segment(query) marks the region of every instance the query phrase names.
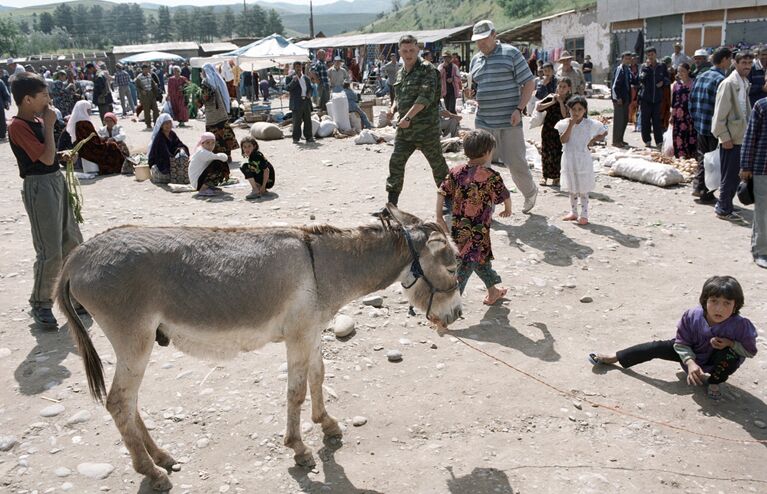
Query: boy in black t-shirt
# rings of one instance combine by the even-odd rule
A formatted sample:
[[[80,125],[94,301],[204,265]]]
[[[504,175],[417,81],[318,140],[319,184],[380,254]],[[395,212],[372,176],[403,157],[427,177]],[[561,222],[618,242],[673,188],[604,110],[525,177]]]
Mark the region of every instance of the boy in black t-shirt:
[[[22,198],[30,221],[33,244],[36,254],[34,266],[34,285],[30,300],[32,317],[41,329],[58,329],[57,322],[52,312],[52,295],[55,283],[64,259],[83,239],[68,201],[68,191],[64,176],[59,172],[54,135],[55,113],[51,106],[46,83],[42,76],[27,72],[17,75],[11,85],[11,92],[18,107],[18,113],[8,127],[11,148],[17,160],[20,174],[23,180]]]

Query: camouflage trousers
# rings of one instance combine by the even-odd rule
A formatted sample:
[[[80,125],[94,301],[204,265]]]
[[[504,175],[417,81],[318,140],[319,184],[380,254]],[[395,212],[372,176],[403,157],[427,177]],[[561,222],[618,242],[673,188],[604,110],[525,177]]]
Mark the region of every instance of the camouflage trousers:
[[[411,155],[417,150],[421,151],[428,161],[431,168],[436,186],[440,186],[442,182],[448,174],[449,170],[443,155],[440,140],[439,134],[435,134],[433,138],[415,141],[406,140],[398,137],[395,141],[394,149],[389,162],[389,174],[386,184],[386,191],[392,194],[398,194],[402,191],[406,164]]]

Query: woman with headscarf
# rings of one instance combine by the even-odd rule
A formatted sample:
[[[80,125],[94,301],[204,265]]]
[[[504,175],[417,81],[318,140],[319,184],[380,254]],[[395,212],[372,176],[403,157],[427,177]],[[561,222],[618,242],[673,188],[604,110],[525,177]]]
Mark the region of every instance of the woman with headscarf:
[[[231,161],[231,151],[239,148],[234,132],[229,124],[230,100],[227,85],[212,65],[208,63],[203,66],[202,74],[203,78],[201,85],[201,101],[200,106],[204,106],[205,114],[206,131],[213,133],[216,139],[215,153],[223,152]]]
[[[79,156],[98,165],[100,175],[120,173],[125,157],[116,142],[104,142],[99,138],[91,121],[91,102],[86,100],[76,102],[66,127],[66,131],[74,145],[94,134],[97,134],[80,148]]]
[[[171,70],[172,75],[168,80],[168,94],[167,98],[170,103],[172,114],[179,123],[179,127],[185,127],[185,122],[189,120],[189,115],[184,88],[189,81],[185,77],[181,76],[181,69],[177,66],[173,66]]]
[[[99,129],[98,134],[102,141],[103,142],[115,142],[118,146],[125,157],[129,157],[129,150],[126,143],[126,135],[115,114],[111,112],[107,112],[104,116],[105,125]]]
[[[189,164],[189,176],[190,184],[198,190],[200,196],[214,196],[219,190],[217,186],[225,182],[229,177],[230,170],[227,161],[227,156],[223,153],[214,153],[215,137],[212,133],[206,132],[200,136]]]
[[[188,157],[190,149],[181,141],[173,130],[173,120],[169,114],[164,113],[159,116],[156,122],[153,129],[148,152],[148,162],[151,168],[152,177],[152,181],[162,183],[168,183],[170,180],[170,175],[171,159],[175,157],[182,149]]]
[[[69,81],[66,71],[60,70],[55,73],[53,83],[50,87],[50,94],[53,105],[61,111],[63,117],[70,115],[76,102],[79,98],[76,93],[76,88],[74,83]]]

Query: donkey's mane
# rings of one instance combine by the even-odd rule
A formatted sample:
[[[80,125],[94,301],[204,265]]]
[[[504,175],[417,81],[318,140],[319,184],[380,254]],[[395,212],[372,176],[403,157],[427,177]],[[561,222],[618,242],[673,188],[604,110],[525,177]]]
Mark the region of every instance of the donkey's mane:
[[[391,227],[380,224],[369,224],[356,227],[343,228],[339,228],[329,225],[318,225],[300,226],[298,229],[308,235],[313,235],[319,237],[338,237],[348,240],[355,240],[358,248],[363,249],[368,242],[387,236],[391,239],[395,247],[404,254],[408,252],[408,247],[406,239],[402,232],[402,228],[392,225]],[[430,222],[426,222],[413,227],[427,234],[433,231],[444,233],[436,223]]]

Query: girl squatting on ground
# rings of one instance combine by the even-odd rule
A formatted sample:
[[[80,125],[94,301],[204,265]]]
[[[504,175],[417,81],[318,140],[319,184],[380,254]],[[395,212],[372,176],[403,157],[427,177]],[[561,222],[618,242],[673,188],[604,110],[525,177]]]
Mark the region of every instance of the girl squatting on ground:
[[[560,134],[561,141],[564,145],[562,157],[561,182],[561,191],[569,192],[571,212],[563,218],[566,222],[577,220],[579,225],[588,225],[589,209],[589,193],[594,190],[595,180],[592,157],[589,149],[590,145],[606,136],[607,130],[606,126],[587,117],[588,107],[587,100],[581,96],[573,96],[566,102],[571,116],[558,122],[555,127]],[[579,200],[581,209],[579,215],[577,209]]]
[[[674,339],[644,343],[627,348],[611,355],[591,353],[588,358],[593,365],[618,363],[625,368],[655,359],[660,359],[679,362],[687,375],[687,383],[691,385],[701,385],[706,381],[704,373],[708,374],[708,396],[716,401],[721,398],[720,384],[736,371],[745,359],[756,356],[756,329],[749,319],[738,315],[744,304],[743,290],[736,279],[730,276],[714,276],[705,281],[699,300],[700,305],[685,312],[677,325],[677,331]]]

